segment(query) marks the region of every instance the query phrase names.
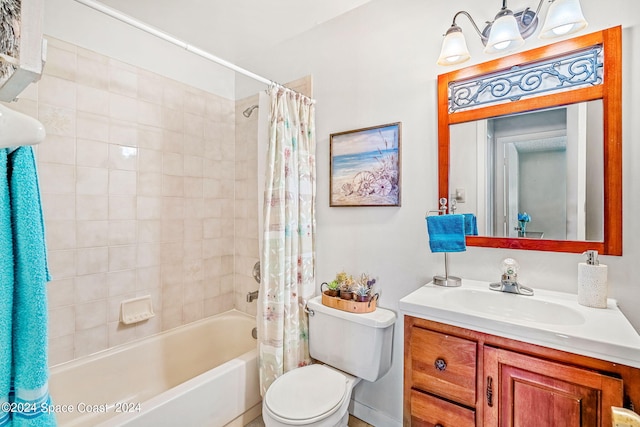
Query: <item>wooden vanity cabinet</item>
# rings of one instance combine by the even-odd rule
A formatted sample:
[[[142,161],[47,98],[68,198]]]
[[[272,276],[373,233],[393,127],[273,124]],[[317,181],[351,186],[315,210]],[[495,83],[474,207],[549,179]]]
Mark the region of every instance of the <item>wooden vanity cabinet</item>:
[[[447,427],[611,427],[610,406],[623,406],[624,398],[640,407],[640,370],[604,361],[409,316],[405,316],[404,379],[404,426]]]

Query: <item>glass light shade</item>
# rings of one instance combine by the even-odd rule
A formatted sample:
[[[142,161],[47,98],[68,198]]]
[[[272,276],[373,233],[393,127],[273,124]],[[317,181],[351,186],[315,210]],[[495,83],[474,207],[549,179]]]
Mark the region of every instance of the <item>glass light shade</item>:
[[[466,41],[462,32],[459,28],[454,27],[448,31],[443,41],[441,52],[437,62],[438,65],[452,65],[464,62],[470,58],[470,54],[466,44]]]
[[[486,53],[492,53],[503,52],[515,49],[523,45],[525,42],[520,33],[516,19],[511,12],[510,12],[497,18],[492,25],[486,47],[484,51]]]
[[[579,0],[556,0],[550,6],[548,10],[544,25],[538,37],[544,39],[557,37],[573,33],[582,30],[588,25],[582,12]]]

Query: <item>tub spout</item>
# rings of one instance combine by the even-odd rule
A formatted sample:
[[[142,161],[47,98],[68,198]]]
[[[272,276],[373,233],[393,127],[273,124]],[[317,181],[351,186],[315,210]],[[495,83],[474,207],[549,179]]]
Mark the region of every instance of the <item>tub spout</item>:
[[[246,301],[250,303],[257,299],[258,297],[259,291],[255,290],[257,291],[249,292],[247,293],[246,297]]]

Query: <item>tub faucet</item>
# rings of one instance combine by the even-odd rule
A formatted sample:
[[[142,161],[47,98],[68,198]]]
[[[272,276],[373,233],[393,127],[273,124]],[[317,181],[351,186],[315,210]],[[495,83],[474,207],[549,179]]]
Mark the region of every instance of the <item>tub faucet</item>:
[[[246,297],[246,301],[250,303],[257,299],[258,297],[259,292],[257,289],[256,291],[250,292],[247,293]]]
[[[488,287],[492,290],[523,295],[528,296],[532,296],[534,293],[533,289],[520,284],[517,280],[517,275],[519,267],[518,262],[511,258],[506,258],[502,264],[502,269],[503,273],[501,277],[501,281],[498,283],[491,283]]]

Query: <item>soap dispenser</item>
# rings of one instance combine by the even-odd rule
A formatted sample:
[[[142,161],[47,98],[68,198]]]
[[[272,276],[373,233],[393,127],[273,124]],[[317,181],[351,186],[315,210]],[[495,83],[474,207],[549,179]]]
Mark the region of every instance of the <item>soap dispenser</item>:
[[[578,303],[587,307],[600,308],[607,308],[607,293],[608,289],[607,274],[607,266],[599,263],[598,256],[598,252],[594,250],[588,250],[582,254],[587,256],[587,260],[578,264]]]

